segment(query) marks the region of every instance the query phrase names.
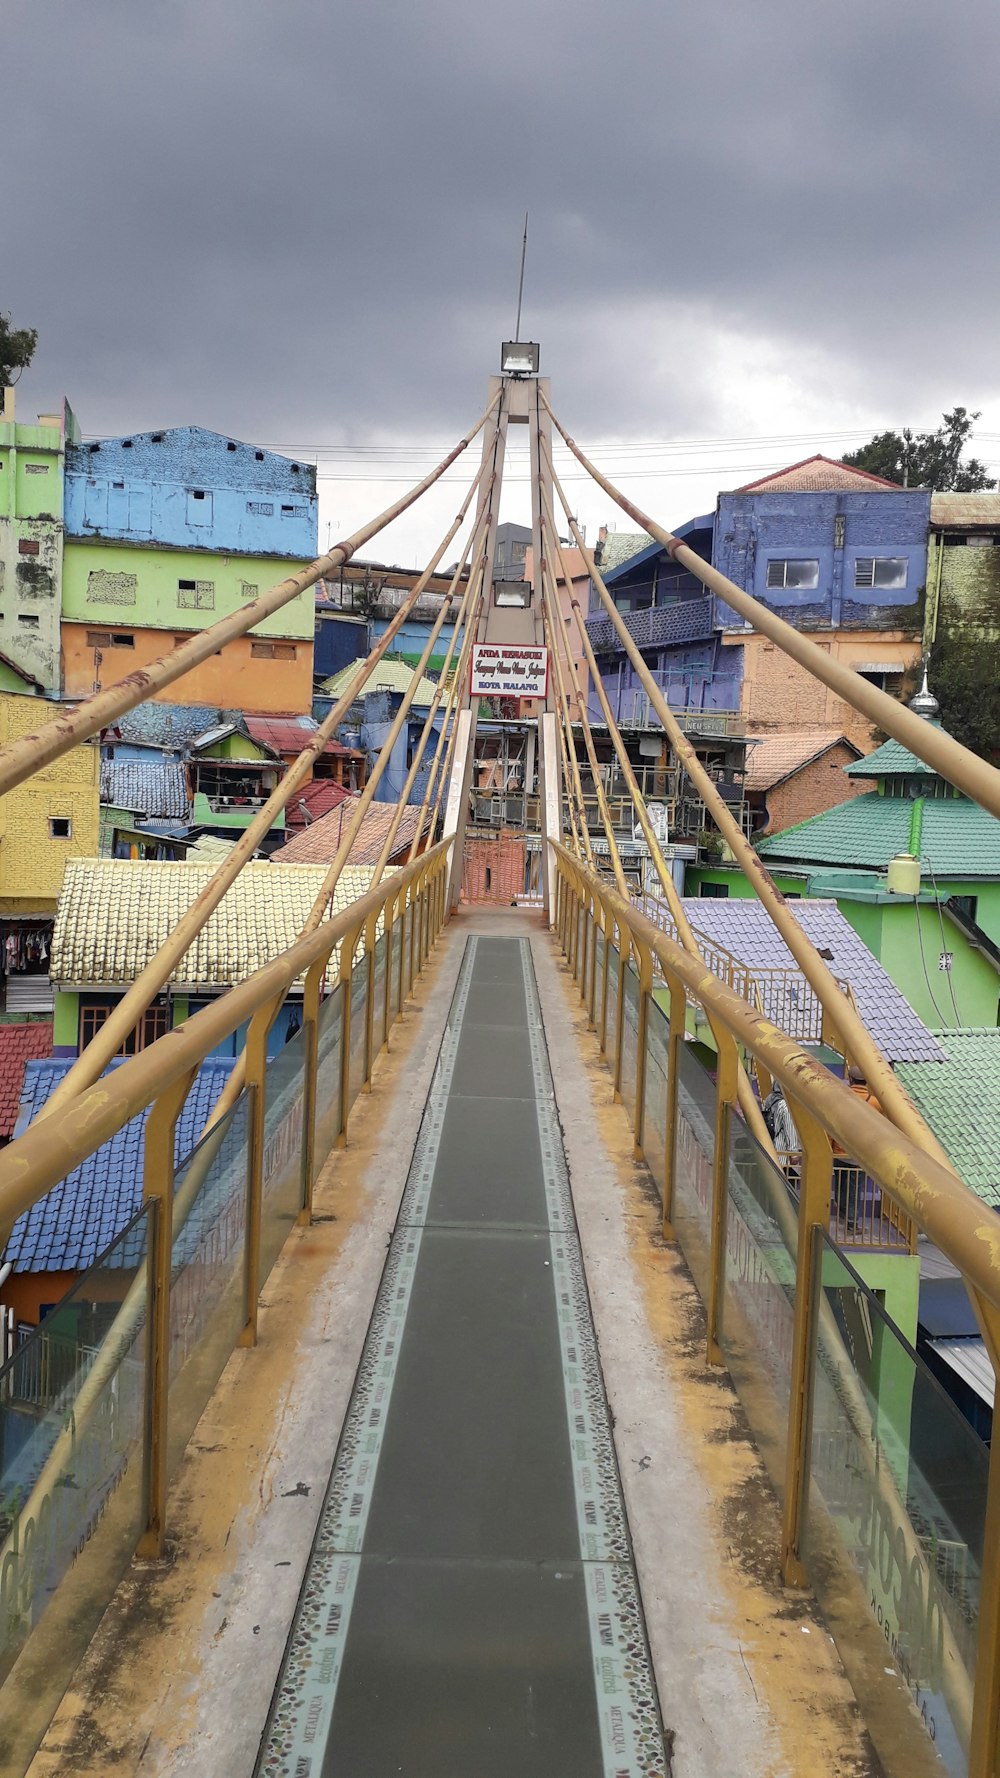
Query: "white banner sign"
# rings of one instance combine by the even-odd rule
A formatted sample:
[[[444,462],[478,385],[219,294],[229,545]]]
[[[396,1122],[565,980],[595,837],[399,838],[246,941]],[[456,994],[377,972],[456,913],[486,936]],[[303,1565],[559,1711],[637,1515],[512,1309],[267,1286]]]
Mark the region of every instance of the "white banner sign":
[[[544,699],[546,695],[548,672],[548,649],[542,646],[507,644],[476,644],[473,648],[471,675],[471,695],[488,697],[507,696],[523,698]]]

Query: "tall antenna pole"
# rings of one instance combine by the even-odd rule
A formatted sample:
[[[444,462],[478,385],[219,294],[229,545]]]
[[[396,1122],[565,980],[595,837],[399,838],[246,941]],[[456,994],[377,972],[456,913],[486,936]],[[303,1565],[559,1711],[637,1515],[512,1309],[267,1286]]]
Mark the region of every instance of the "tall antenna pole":
[[[526,212],[524,225],[517,309],[517,316],[514,334],[515,341],[520,340],[520,328],[526,253],[528,233],[528,212]]]

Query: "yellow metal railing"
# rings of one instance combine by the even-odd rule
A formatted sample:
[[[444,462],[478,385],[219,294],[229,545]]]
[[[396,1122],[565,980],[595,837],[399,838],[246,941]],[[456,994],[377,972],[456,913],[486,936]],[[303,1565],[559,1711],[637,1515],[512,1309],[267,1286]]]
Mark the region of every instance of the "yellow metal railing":
[[[807,1053],[704,963],[693,957],[562,845],[551,843],[558,874],[554,927],[611,1072],[615,1093],[632,1115],[636,1158],[646,1162],[661,1190],[663,1236],[680,1240],[706,1302],[708,1362],[729,1363],[782,1505],[782,1576],[787,1585],[816,1584],[878,1746],[878,1724],[896,1753],[885,1763],[893,1774],[941,1770],[912,1708],[954,1744],[947,1770],[987,1778],[1000,1772],[996,1717],[1000,1676],[1000,1439],[987,1453],[945,1397],[931,1404],[968,1459],[968,1472],[952,1478],[975,1502],[968,1542],[947,1535],[948,1505],[935,1517],[935,1499],[909,1439],[909,1414],[925,1381],[918,1362],[829,1238],[860,1213],[861,1178],[878,1187],[880,1219],[893,1227],[901,1266],[911,1266],[909,1229],[915,1225],[959,1267],[994,1361],[1000,1329],[1000,1223],[958,1179]],[[800,1136],[794,1189],[754,1142],[736,1112],[739,1052],[784,1090]],[[831,1461],[857,1505],[852,1531],[876,1577],[869,1603],[811,1479],[812,1462]],[[840,1301],[853,1290],[859,1325],[850,1332],[906,1377],[882,1402],[868,1397],[847,1349],[845,1328],[828,1301],[841,1268]],[[690,1000],[703,1006],[720,1041],[711,1076],[685,1035]],[[669,1019],[652,997],[658,969],[669,991]],[[962,1563],[939,1559],[944,1547],[962,1550]]]
[[[0,1411],[28,1433],[23,1451],[8,1462],[10,1440],[0,1438],[0,1760],[5,1775],[25,1772],[65,1685],[132,1553],[155,1559],[164,1553],[167,1482],[233,1347],[256,1344],[260,1290],[290,1230],[311,1220],[314,1181],[329,1150],[346,1141],[350,1108],[357,1092],[371,1089],[372,1067],[447,917],[448,842],[441,842],[382,881],[261,970],[81,1093],[56,1116],[38,1120],[0,1155],[0,1228],[5,1242],[15,1221],[135,1118],[145,1113],[142,1209],[100,1262],[94,1294],[120,1304],[99,1340],[78,1341],[73,1314],[53,1314],[0,1373]],[[245,1026],[246,1089],[236,1108],[175,1165],[176,1122],[203,1060]],[[290,989],[303,993],[303,1024],[295,1039],[268,1059],[268,1034]],[[64,1321],[59,1377],[49,1360]],[[87,1308],[87,1279],[75,1296]]]

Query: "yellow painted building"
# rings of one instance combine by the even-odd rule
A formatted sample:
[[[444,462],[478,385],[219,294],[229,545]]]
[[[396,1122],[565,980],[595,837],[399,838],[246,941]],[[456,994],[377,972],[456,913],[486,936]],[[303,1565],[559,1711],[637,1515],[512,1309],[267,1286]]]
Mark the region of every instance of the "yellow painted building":
[[[99,745],[94,741],[76,747],[0,798],[0,916],[54,915],[67,859],[97,855],[99,834]],[[0,690],[0,749],[50,721],[66,707],[37,697]]]

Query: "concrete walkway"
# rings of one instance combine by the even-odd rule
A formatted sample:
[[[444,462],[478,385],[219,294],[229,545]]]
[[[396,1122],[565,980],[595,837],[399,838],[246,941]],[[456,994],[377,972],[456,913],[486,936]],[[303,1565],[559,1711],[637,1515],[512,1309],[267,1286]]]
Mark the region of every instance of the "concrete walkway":
[[[659,1718],[527,939],[469,937],[396,1228],[262,1747],[258,1771],[266,1778],[391,1778],[556,1778],[660,1778],[667,1770]]]

